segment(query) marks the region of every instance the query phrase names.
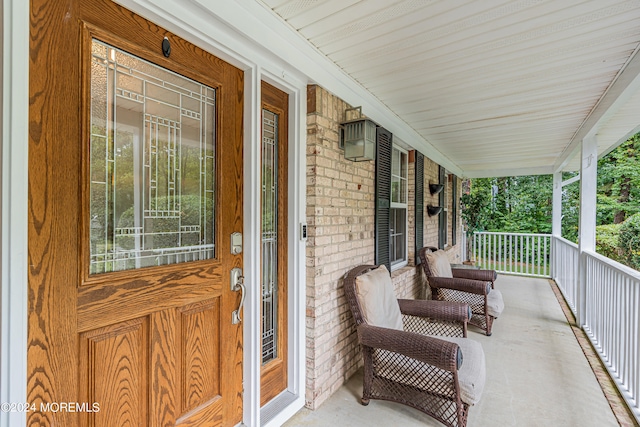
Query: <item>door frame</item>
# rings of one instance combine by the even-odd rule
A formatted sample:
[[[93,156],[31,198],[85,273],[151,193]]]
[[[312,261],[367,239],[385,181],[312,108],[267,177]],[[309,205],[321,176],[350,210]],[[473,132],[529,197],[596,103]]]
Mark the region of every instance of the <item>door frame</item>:
[[[265,68],[257,66],[245,71],[245,113],[246,120],[245,137],[245,238],[246,248],[244,261],[245,275],[251,283],[247,288],[247,299],[245,303],[244,356],[244,380],[245,384],[244,407],[245,412],[244,423],[248,426],[279,426],[305,405],[305,328],[306,286],[305,253],[306,241],[301,239],[300,224],[306,220],[306,84],[301,82],[296,85]],[[288,248],[289,255],[288,272],[288,381],[287,390],[261,408],[260,404],[261,350],[261,310],[262,300],[260,279],[261,275],[261,147],[262,107],[261,86],[262,80],[289,94],[288,155]]]
[[[274,57],[227,24],[223,17],[238,12],[239,5],[231,2],[219,16],[208,15],[192,4],[177,11],[170,0],[151,3],[144,0],[116,0],[123,6],[245,71],[244,166],[245,175],[244,272],[249,281],[259,283],[260,261],[260,216],[253,213],[259,212],[260,194],[260,175],[255,173],[260,160],[259,148],[261,107],[260,82],[264,80],[289,94],[289,283],[289,378],[287,392],[261,409],[259,403],[260,359],[260,292],[248,292],[244,313],[244,424],[248,426],[279,425],[305,405],[305,298],[306,292],[305,241],[301,239],[300,228],[306,217],[306,76]],[[0,402],[25,402],[27,397],[27,341],[28,295],[27,291],[28,203],[26,192],[28,162],[29,58],[29,3],[22,0],[1,0],[3,25],[2,50],[3,60],[2,143],[1,268],[2,274],[0,332]],[[0,413],[0,425],[24,425],[27,419],[24,412]]]
[[[20,0],[2,0],[1,14],[3,23],[2,50],[2,114],[1,125],[2,133],[0,157],[2,161],[1,176],[1,260],[0,268],[2,279],[0,291],[0,402],[27,402],[27,351],[28,287],[27,280],[28,202],[26,188],[28,176],[28,152],[29,82],[28,78],[29,62],[29,2]],[[26,425],[26,412],[0,412],[0,425]]]

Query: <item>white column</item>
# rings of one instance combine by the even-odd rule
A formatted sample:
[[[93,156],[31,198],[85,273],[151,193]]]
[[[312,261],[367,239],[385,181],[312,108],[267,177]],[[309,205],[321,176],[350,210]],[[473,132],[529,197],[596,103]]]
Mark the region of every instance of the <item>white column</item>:
[[[579,233],[579,246],[580,260],[578,290],[577,302],[578,322],[581,327],[585,325],[586,319],[585,313],[586,307],[586,272],[582,255],[584,251],[594,251],[596,240],[596,214],[597,192],[597,137],[593,135],[584,138],[582,142],[580,176],[580,210]]]
[[[261,207],[260,203],[261,173],[261,69],[257,64],[245,70],[244,112],[244,196],[243,265],[247,294],[243,311],[244,355],[244,376],[243,423],[248,426],[260,426],[260,387],[261,347],[261,305],[262,299],[260,278],[261,240]]]
[[[562,211],[562,172],[559,171],[553,174],[553,184],[552,207],[552,235],[557,237],[561,237],[562,233],[561,225]]]
[[[2,121],[1,125],[2,137],[0,144],[1,174],[1,259],[0,270],[2,279],[0,289],[0,402],[27,403],[27,317],[28,304],[27,276],[28,204],[27,193],[28,171],[28,129],[29,95],[28,83],[29,67],[29,2],[22,0],[3,0],[2,5],[2,71]],[[26,412],[0,412],[0,426],[19,426],[26,424]]]
[[[552,227],[551,250],[551,277],[556,280],[556,256],[557,254],[555,240],[557,237],[561,237],[562,233],[562,172],[558,171],[553,174],[552,212]]]

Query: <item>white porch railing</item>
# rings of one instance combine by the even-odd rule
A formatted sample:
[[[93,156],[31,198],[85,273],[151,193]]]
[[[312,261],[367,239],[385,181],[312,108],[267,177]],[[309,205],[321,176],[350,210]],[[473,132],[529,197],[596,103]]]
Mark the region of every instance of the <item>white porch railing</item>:
[[[475,232],[473,238],[473,257],[478,265],[484,268],[493,269],[501,273],[541,277],[550,277],[551,235],[545,234],[533,234],[490,232]]]
[[[578,245],[565,239],[543,234],[499,233],[479,232],[473,234],[472,257],[479,266],[496,270],[501,273],[553,278],[577,319],[580,305],[579,298],[584,298],[584,330],[636,419],[640,423],[640,272],[632,269],[594,252],[585,251],[580,258]],[[581,288],[580,273],[582,267],[584,282]],[[579,295],[582,288],[585,295]]]
[[[640,421],[640,272],[593,252],[587,251],[583,253],[581,261],[584,265],[586,307],[584,329],[586,333],[637,420]]]
[[[568,305],[576,317],[577,311],[576,307],[578,295],[578,286],[579,250],[578,245],[563,238],[555,238],[552,241],[552,276],[562,293]]]

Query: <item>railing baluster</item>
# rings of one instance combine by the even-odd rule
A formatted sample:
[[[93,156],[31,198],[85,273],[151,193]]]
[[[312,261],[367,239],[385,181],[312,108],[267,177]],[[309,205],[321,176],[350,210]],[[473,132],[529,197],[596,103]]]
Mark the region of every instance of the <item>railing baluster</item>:
[[[512,271],[513,271],[513,234],[509,235],[509,270]]]
[[[473,237],[473,259],[476,263],[479,262],[478,244],[479,236],[477,232],[474,232]]]
[[[586,267],[586,305],[587,305],[585,330],[597,353],[609,371],[612,378],[636,419],[640,421],[640,276],[639,272],[592,252],[586,250],[583,256]]]
[[[537,246],[536,250],[537,258],[537,265],[536,263],[537,271],[537,275],[540,275],[541,273],[541,267],[540,269],[541,263],[541,256],[540,258],[541,252],[541,246],[540,242],[541,242],[540,236],[537,236],[537,243],[536,241]]]

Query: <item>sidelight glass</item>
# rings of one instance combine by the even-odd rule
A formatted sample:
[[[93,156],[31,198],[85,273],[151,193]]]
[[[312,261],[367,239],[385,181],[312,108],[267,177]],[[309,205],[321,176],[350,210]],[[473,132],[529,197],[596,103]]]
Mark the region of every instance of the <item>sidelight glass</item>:
[[[262,116],[262,198],[261,202],[262,206],[262,363],[264,364],[278,357],[278,342],[277,338],[278,328],[278,223],[278,164],[277,160],[278,146],[278,115],[263,108]]]
[[[95,274],[213,258],[215,238],[215,126],[216,90],[170,71],[97,40],[92,40],[89,194],[90,236],[90,273]]]

